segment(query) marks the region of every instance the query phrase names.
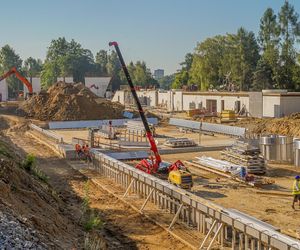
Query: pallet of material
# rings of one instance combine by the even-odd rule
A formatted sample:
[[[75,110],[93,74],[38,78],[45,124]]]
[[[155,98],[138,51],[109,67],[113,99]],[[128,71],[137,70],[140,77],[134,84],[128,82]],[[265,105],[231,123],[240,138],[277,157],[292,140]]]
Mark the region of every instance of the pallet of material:
[[[222,159],[233,163],[236,164],[246,167],[248,173],[253,174],[265,174],[266,172],[266,168],[264,159],[260,156],[260,152],[259,148],[251,146],[251,145],[242,141],[236,141],[236,143],[222,151],[221,153]]]

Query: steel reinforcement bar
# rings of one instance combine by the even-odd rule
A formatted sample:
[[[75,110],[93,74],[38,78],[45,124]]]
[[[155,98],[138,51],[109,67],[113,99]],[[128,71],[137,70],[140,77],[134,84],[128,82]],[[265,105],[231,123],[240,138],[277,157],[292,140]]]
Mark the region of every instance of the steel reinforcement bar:
[[[256,219],[251,219],[251,217],[222,207],[164,181],[134,168],[125,163],[112,158],[102,153],[92,150],[93,168],[102,175],[111,179],[125,189],[124,196],[128,195],[129,191],[145,198],[144,203],[140,209],[140,212],[144,210],[149,201],[164,210],[168,210],[174,216],[172,221],[170,221],[169,229],[170,231],[177,221],[180,221],[205,236],[204,240],[199,241],[199,249],[211,249],[214,242],[218,242],[221,246],[229,244],[233,249],[241,249],[262,250],[266,249],[295,250],[300,250],[300,242],[276,231],[272,226]]]

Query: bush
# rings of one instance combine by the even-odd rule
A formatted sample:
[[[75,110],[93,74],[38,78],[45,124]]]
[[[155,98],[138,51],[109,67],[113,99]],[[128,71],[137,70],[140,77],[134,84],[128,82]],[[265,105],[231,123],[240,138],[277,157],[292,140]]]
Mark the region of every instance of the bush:
[[[33,166],[35,166],[36,162],[36,157],[34,155],[30,154],[28,154],[25,159],[24,161],[23,159],[22,166],[25,170],[29,172],[30,171],[32,170]]]
[[[102,223],[101,219],[97,216],[96,216],[93,214],[92,213],[90,217],[84,225],[84,229],[87,231],[90,231],[94,229],[100,229],[102,227]]]
[[[30,154],[28,154],[25,159],[22,163],[21,165],[24,169],[32,174],[42,181],[46,183],[48,182],[48,176],[41,171],[37,166],[36,168],[36,157],[34,155]]]

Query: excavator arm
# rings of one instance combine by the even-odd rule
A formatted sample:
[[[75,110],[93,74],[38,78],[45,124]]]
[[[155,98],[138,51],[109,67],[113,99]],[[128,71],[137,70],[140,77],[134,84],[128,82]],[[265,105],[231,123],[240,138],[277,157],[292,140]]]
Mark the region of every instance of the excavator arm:
[[[0,77],[0,81],[1,81],[10,76],[13,74],[15,74],[18,79],[27,87],[29,94],[33,94],[33,90],[32,85],[28,80],[19,73],[15,67],[13,67],[13,68],[1,76]]]
[[[150,148],[154,155],[155,159],[154,165],[153,163],[151,167],[151,172],[157,172],[159,166],[161,162],[161,158],[158,151],[157,146],[154,139],[149,126],[142,107],[133,84],[129,73],[120,50],[117,42],[111,42],[110,41],[109,46],[114,46],[120,62],[130,88],[132,94],[139,112],[142,121],[145,129],[146,131],[146,137],[147,137],[150,144]],[[145,168],[149,169],[149,165]]]

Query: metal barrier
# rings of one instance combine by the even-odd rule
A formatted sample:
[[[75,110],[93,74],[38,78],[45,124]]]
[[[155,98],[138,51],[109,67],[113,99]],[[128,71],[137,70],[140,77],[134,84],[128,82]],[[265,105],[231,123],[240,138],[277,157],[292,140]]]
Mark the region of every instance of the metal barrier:
[[[231,245],[233,249],[278,249],[295,250],[300,249],[300,242],[294,239],[280,233],[273,229],[272,226],[261,222],[248,216],[244,216],[240,213],[222,207],[184,190],[148,174],[134,168],[122,162],[112,158],[102,153],[92,150],[93,168],[104,176],[109,178],[120,185],[126,190],[123,196],[126,196],[130,191],[146,199],[139,211],[144,210],[147,203],[151,202],[174,215],[173,219],[170,223],[169,228],[170,231],[178,219],[182,222],[203,234],[206,235],[203,241],[199,245],[199,249],[203,249],[205,245],[208,245],[207,249],[211,249],[215,240],[222,246],[226,243]],[[212,241],[208,242],[210,237]]]
[[[91,127],[97,128],[101,126],[102,125],[109,125],[109,121],[112,121],[112,126],[123,126],[127,121],[132,120],[140,120],[140,118],[136,118],[134,119],[121,119],[101,120],[94,120],[74,121],[53,121],[49,122],[49,128],[52,129],[69,129],[88,128],[93,128]],[[158,123],[158,119],[156,118],[147,118],[147,121],[152,124],[157,125]]]
[[[41,128],[33,124],[30,124],[29,127],[33,130],[38,132],[49,139],[55,143],[64,143],[63,141],[63,137],[61,137],[56,134],[52,132]]]
[[[180,127],[189,128],[194,130],[198,130],[207,131],[215,133],[230,135],[235,136],[242,137],[245,135],[246,129],[241,127],[229,126],[227,125],[217,124],[202,122],[187,120],[184,119],[170,118],[169,124],[172,125]]]

